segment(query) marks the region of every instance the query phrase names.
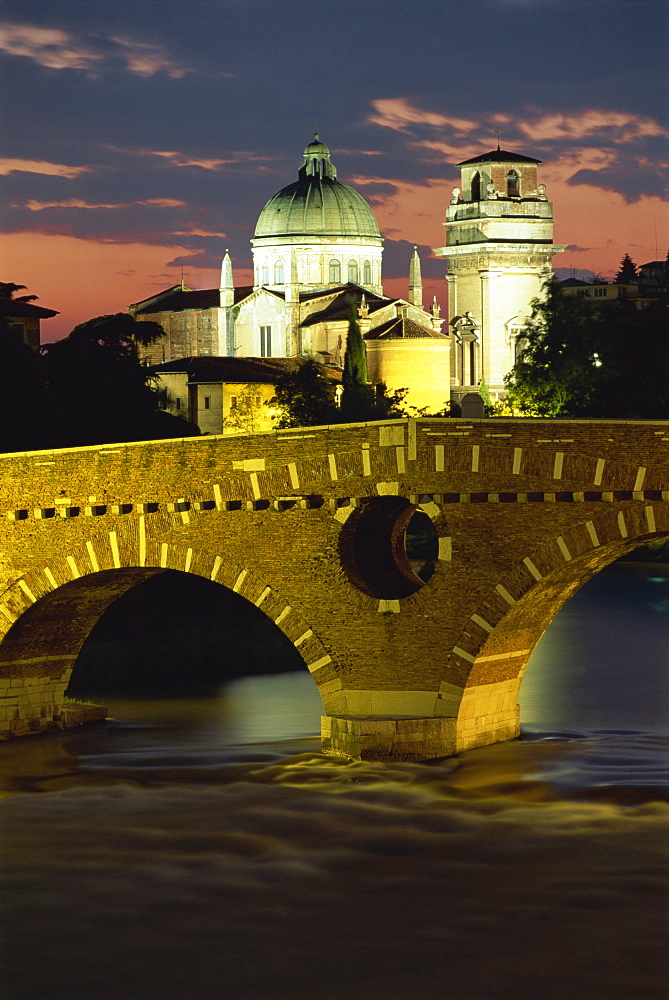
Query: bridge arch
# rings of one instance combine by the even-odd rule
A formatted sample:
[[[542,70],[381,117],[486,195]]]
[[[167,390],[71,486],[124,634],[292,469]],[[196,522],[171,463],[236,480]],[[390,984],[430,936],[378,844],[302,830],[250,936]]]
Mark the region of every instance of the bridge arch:
[[[266,615],[294,646],[317,684],[326,711],[341,710],[341,684],[325,646],[297,607],[287,601],[271,582],[257,572],[249,561],[242,565],[220,553],[145,536],[141,551],[137,544],[135,526],[131,522],[113,532],[97,532],[65,555],[35,563],[9,586],[2,596],[0,619],[2,658],[0,662],[0,693],[4,718],[0,718],[0,739],[62,727],[62,704],[80,648],[106,610],[120,597],[139,584],[169,569],[203,577],[240,595]]]
[[[534,649],[553,618],[582,585],[621,556],[650,540],[669,536],[669,514],[665,503],[614,511],[577,524],[547,540],[530,552],[501,578],[471,616],[447,660],[448,667],[467,671],[457,715],[455,737],[457,750],[511,738],[519,734],[519,713],[518,696],[527,664]]]

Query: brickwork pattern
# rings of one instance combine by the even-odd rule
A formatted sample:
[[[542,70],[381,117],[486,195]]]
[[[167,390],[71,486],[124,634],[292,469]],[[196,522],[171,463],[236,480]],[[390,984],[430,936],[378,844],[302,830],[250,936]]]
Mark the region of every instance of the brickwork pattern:
[[[661,422],[424,419],[298,429],[244,437],[134,443],[0,457],[4,502],[0,515],[0,733],[5,738],[63,724],[63,695],[80,646],[108,604],[147,576],[168,569],[194,573],[234,590],[258,606],[294,643],[317,682],[326,711],[324,747],[355,756],[421,758],[518,735],[517,694],[529,654],[556,611],[583,582],[608,563],[644,540],[669,534],[669,425]],[[402,496],[432,519],[440,544],[435,574],[424,587],[402,600],[370,597],[352,584],[338,554],[341,528],[359,504],[379,496]]]

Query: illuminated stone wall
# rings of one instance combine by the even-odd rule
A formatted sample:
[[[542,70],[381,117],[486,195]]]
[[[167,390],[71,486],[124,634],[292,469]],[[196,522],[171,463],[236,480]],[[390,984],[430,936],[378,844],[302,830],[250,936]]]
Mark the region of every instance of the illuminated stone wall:
[[[383,382],[390,391],[410,387],[404,401],[405,405],[423,409],[430,413],[447,410],[450,397],[450,339],[433,339],[427,337],[420,339],[369,340],[365,342],[369,380],[373,383]]]
[[[660,422],[435,419],[296,429],[263,435],[138,443],[0,456],[4,503],[0,515],[0,729],[3,738],[63,726],[63,695],[80,646],[107,606],[132,587],[165,568],[193,573],[232,589],[262,609],[295,644],[319,688],[324,704],[323,738],[325,750],[372,758],[424,759],[516,736],[518,732],[517,694],[529,654],[558,608],[595,572],[642,541],[669,534],[669,426]],[[425,585],[414,574],[402,548],[405,519],[420,508],[432,520],[439,545],[435,573]]]

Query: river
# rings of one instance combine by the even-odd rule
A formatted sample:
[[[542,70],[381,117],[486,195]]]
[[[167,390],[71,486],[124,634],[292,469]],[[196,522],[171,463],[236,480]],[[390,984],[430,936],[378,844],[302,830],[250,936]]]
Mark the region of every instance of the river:
[[[427,764],[354,763],[321,755],[316,734],[322,706],[307,672],[243,678],[224,686],[218,697],[161,701],[109,699],[111,721],[76,731],[0,745],[0,773],[3,868],[2,944],[5,1000],[200,1000],[343,1000],[656,1000],[666,997],[668,890],[666,882],[669,670],[669,568],[619,564],[596,577],[569,602],[537,646],[521,689],[522,739]]]

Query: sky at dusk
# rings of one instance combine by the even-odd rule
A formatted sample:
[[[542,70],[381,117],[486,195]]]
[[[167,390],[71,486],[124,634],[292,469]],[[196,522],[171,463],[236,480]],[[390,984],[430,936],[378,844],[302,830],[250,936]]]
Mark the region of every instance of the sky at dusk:
[[[541,159],[540,177],[555,208],[555,242],[568,245],[553,265],[613,276],[625,251],[639,264],[666,256],[668,241],[666,198],[669,5],[661,0],[158,0],[0,0],[0,64],[5,95],[0,163],[2,194],[0,278],[25,285],[60,316],[43,323],[43,339],[57,339],[90,316],[118,311],[181,280],[192,288],[217,286],[221,256],[229,247],[238,284],[252,283],[250,242],[259,212],[276,191],[293,181],[315,127],[329,147],[341,181],[353,185],[372,204],[385,240],[384,281],[386,292],[406,296],[410,253],[416,243],[422,256],[427,303],[435,293],[445,306],[444,264],[429,252],[443,243],[443,212],[459,176],[457,162],[496,147],[498,130],[501,147]]]

